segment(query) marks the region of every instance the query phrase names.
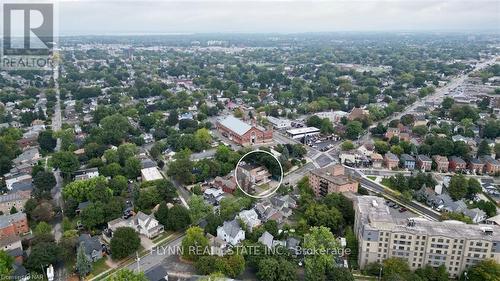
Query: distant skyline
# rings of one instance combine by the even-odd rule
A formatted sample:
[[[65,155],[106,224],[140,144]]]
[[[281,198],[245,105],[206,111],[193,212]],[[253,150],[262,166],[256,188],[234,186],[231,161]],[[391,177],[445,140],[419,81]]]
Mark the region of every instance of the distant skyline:
[[[381,1],[377,0],[357,1],[296,1],[292,0],[268,1],[245,1],[241,0],[223,1],[200,0],[196,1],[122,1],[108,0],[100,1],[78,0],[60,0],[59,5],[59,32],[60,36],[77,35],[118,35],[206,33],[293,33],[316,32],[360,31],[500,31],[500,2],[491,0],[463,1],[418,0],[414,1],[400,0]]]

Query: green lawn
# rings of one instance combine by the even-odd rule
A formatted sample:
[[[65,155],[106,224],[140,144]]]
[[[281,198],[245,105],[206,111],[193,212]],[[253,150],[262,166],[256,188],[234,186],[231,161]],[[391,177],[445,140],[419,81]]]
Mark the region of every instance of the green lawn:
[[[368,176],[366,177],[373,181],[377,180],[376,179],[376,176]]]
[[[104,257],[102,258],[96,262],[93,263],[93,269],[89,277],[92,276],[96,276],[101,273],[109,269],[109,267],[106,263],[106,257]]]
[[[385,186],[388,187],[389,187],[389,179],[387,178],[383,178],[380,183]]]
[[[162,233],[153,239],[152,242],[155,243],[155,244],[164,239],[168,236],[172,234],[172,232],[170,231],[166,231]]]

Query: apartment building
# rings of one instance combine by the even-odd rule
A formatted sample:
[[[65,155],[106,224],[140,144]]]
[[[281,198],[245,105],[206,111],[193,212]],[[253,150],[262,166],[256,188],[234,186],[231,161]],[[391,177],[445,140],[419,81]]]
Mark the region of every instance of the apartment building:
[[[453,221],[436,222],[427,220],[423,218],[405,218],[395,215],[391,215],[391,211],[383,198],[372,196],[358,196],[355,200],[355,232],[359,241],[359,253],[358,257],[359,267],[364,268],[368,263],[381,262],[388,258],[394,257],[406,259],[413,270],[428,264],[434,267],[444,265],[448,271],[451,277],[459,276],[465,269],[484,259],[492,259],[500,263],[500,226],[492,225],[483,225],[465,224],[461,222]]]
[[[337,192],[357,192],[358,186],[358,182],[349,178],[345,174],[345,168],[341,165],[337,164],[332,167],[328,167],[320,169],[310,171],[309,178],[309,182],[316,196],[325,196],[330,193]]]

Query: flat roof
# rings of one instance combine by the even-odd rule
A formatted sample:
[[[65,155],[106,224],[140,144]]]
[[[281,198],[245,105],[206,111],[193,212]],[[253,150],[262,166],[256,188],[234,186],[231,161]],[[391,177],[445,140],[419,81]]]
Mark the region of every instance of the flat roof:
[[[146,168],[141,170],[142,178],[143,181],[151,181],[156,180],[163,179],[163,177],[161,173],[159,171],[157,167],[149,167],[151,168]]]
[[[320,132],[320,129],[319,129],[315,127],[305,127],[303,128],[299,128],[287,130],[287,133],[294,135],[299,134],[313,133]]]

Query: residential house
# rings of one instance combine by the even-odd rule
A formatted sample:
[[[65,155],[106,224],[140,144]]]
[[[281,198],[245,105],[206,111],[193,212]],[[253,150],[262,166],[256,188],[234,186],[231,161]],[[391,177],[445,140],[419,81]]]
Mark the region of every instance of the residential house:
[[[475,209],[467,209],[463,211],[463,214],[468,217],[471,218],[472,222],[477,224],[485,220],[487,217],[486,213],[478,208],[473,208]]]
[[[485,164],[484,164],[482,160],[477,158],[473,158],[469,160],[468,168],[471,173],[480,174],[482,174],[484,169]]]
[[[400,158],[400,165],[404,168],[410,170],[414,170],[415,168],[416,162],[414,157],[408,154],[402,154]]]
[[[20,212],[24,211],[24,206],[27,201],[31,198],[31,191],[17,191],[17,192],[5,194],[6,195],[0,195],[0,211],[4,214],[8,214],[12,208],[13,207],[15,207],[17,211],[21,211]]]
[[[228,246],[227,242],[223,240],[216,236],[214,236],[207,232],[206,236],[209,240],[210,252],[211,255],[223,256],[226,251]]]
[[[24,254],[23,250],[22,241],[19,235],[11,235],[11,236],[5,237],[1,239],[0,240],[0,250],[1,250],[5,251],[8,255],[14,259],[14,263],[20,265],[23,263],[23,254]]]
[[[37,161],[41,159],[41,155],[40,155],[38,147],[32,147],[22,152],[19,156],[12,160],[13,164],[15,165],[28,164],[33,165],[37,163]]]
[[[13,190],[15,185],[19,183],[26,182],[30,183],[31,185],[32,180],[32,176],[29,174],[23,173],[19,173],[21,174],[5,175],[5,180],[6,186],[8,190]]]
[[[495,159],[490,156],[484,156],[482,159],[485,164],[484,170],[486,174],[495,175],[500,173],[500,161],[499,161]]]
[[[218,227],[217,230],[217,236],[218,238],[227,242],[234,246],[238,244],[245,239],[245,232],[240,226],[237,220],[233,219],[232,221],[224,221],[223,225]]]
[[[421,154],[416,157],[417,167],[421,170],[426,171],[430,171],[432,168],[432,160],[428,156]]]
[[[216,177],[214,181],[213,185],[223,190],[224,192],[232,194],[234,193],[237,187],[235,179],[231,176],[229,179],[220,177]]]
[[[387,169],[394,169],[398,167],[399,163],[399,158],[394,154],[390,152],[387,152],[384,156],[384,163]]]
[[[204,192],[203,196],[205,200],[209,202],[212,205],[218,205],[220,202],[224,197],[224,193],[221,189],[215,188],[207,188]]]
[[[103,232],[103,239],[108,242],[112,239],[113,233],[117,229],[121,227],[128,227],[133,228],[136,232],[149,238],[153,238],[160,234],[164,231],[164,226],[159,223],[152,215],[147,215],[142,212],[138,212],[135,216],[130,217],[126,219],[122,218],[118,218],[108,222],[107,227]]]
[[[27,217],[25,213],[18,212],[18,213],[0,216],[0,239],[8,236],[15,235],[20,235],[29,232],[29,226]]]
[[[377,153],[373,153],[371,156],[372,166],[374,168],[380,168],[382,167],[383,159],[382,155],[381,155]]]
[[[453,156],[449,157],[449,169],[454,172],[461,172],[465,171],[467,165],[465,161],[461,158],[456,156]]]
[[[436,171],[441,172],[448,172],[449,162],[447,158],[443,156],[438,155],[434,155],[432,158],[434,162],[436,165]]]
[[[83,246],[86,257],[93,262],[95,262],[100,259],[102,258],[102,247],[98,237],[97,236],[91,237],[90,234],[81,234],[79,237],[79,246]]]
[[[252,232],[253,230],[254,229],[262,224],[261,220],[258,217],[258,215],[254,209],[249,209],[251,210],[245,210],[241,211],[238,215],[238,217],[244,224],[247,227],[248,231]]]
[[[398,128],[387,128],[387,130],[384,136],[385,138],[389,140],[393,137],[395,137],[393,136],[399,137],[400,131]]]
[[[157,221],[153,216],[154,215],[147,215],[143,212],[139,211],[135,217],[134,223],[139,233],[149,238],[153,238],[164,232],[164,226]]]
[[[97,167],[94,168],[84,169],[76,171],[75,174],[75,180],[85,180],[97,177],[99,176],[99,172]]]
[[[349,114],[348,117],[349,120],[353,120],[362,119],[366,116],[368,115],[368,111],[361,108],[353,108]]]
[[[272,249],[273,245],[274,236],[268,232],[266,230],[257,241],[259,242],[265,246],[269,249]]]

